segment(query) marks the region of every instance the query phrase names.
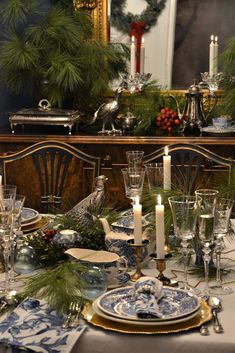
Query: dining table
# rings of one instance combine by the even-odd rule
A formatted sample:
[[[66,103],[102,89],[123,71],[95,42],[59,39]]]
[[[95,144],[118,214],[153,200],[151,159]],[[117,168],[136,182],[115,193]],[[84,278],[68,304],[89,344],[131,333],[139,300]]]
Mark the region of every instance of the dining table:
[[[213,329],[213,318],[207,322],[209,330],[209,334],[203,337],[200,333],[200,327],[195,327],[190,329],[172,333],[157,333],[153,334],[149,333],[140,334],[135,332],[127,333],[118,332],[93,325],[83,318],[80,319],[80,325],[85,327],[85,331],[81,334],[70,352],[73,353],[128,353],[132,352],[139,353],[199,353],[235,353],[235,239],[233,235],[225,240],[225,245],[221,259],[222,267],[226,268],[226,276],[223,277],[223,281],[233,289],[233,293],[228,295],[221,295],[222,305],[222,310],[218,313],[219,319],[224,329],[224,333],[216,333]],[[183,267],[176,258],[172,257],[166,260],[166,268],[163,274],[179,282],[183,279]],[[198,275],[189,273],[188,280],[190,285],[200,289],[203,294],[204,287],[204,277],[198,277]],[[148,276],[157,277],[159,273],[152,261],[150,267],[150,262],[146,262],[142,269],[143,274]],[[10,348],[2,345],[0,348],[0,353],[8,353],[12,352]],[[235,231],[235,220],[233,220],[232,225]],[[128,282],[131,286],[134,282]]]

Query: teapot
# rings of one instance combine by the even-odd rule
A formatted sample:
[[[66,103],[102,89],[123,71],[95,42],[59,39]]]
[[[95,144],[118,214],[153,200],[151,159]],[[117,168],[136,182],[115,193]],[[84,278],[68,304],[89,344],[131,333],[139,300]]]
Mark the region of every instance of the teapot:
[[[203,127],[207,125],[207,119],[209,115],[212,111],[217,103],[218,97],[214,92],[209,92],[207,96],[204,98],[199,86],[198,87],[195,83],[190,86],[185,96],[186,97],[186,101],[182,114],[180,111],[178,102],[173,95],[169,96],[175,101],[178,111],[178,115],[181,119],[183,123],[182,132],[186,131],[190,132],[194,132],[199,130],[201,132]],[[209,107],[206,112],[205,106]]]

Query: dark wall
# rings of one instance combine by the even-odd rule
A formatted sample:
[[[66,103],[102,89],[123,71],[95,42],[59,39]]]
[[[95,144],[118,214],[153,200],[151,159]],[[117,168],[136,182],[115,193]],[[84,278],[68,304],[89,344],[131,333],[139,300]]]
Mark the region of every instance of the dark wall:
[[[228,38],[235,36],[235,0],[178,0],[177,3],[176,29],[175,36],[175,48],[173,66],[173,74],[172,81],[173,87],[187,87],[192,83],[194,78],[201,81],[200,73],[208,71],[209,61],[209,44],[211,34],[218,35],[219,53],[224,50]]]
[[[13,111],[19,110],[19,109],[35,106],[36,102],[33,98],[28,95],[23,94],[19,95],[15,95],[8,91],[8,90],[5,86],[2,79],[1,74],[0,75],[0,128],[2,127],[9,126],[9,120],[8,122],[9,113]],[[37,0],[40,5],[40,9],[43,10],[48,9],[50,5],[50,0]],[[4,37],[3,35],[4,31],[4,27],[0,16],[0,39],[1,41]],[[1,56],[1,52],[0,50],[0,54]]]

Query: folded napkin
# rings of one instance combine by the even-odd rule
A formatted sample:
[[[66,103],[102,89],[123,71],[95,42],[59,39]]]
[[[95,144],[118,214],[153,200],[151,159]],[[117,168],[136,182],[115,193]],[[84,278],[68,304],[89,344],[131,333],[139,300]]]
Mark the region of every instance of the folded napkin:
[[[137,317],[142,318],[154,318],[158,317],[160,318],[163,316],[160,311],[158,304],[158,300],[162,298],[163,294],[162,289],[162,282],[155,278],[146,276],[141,278],[135,283],[134,288],[134,294],[136,299],[135,304],[135,310]]]
[[[51,309],[51,308],[47,303],[31,298],[27,298],[13,311],[5,316],[0,322],[0,342],[5,345],[16,347],[24,347],[34,352],[47,353],[69,353],[84,330],[84,328],[79,326],[74,329],[62,329],[61,325],[62,325],[64,319],[62,315]]]

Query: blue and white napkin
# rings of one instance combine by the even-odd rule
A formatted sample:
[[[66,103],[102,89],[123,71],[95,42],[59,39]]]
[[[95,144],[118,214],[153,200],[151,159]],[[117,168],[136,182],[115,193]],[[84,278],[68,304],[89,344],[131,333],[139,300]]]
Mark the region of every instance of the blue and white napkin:
[[[0,322],[0,342],[2,344],[14,347],[24,347],[34,352],[47,353],[69,353],[78,339],[85,329],[84,327],[78,327],[74,329],[63,329],[61,326],[63,322],[63,315],[59,314],[46,303],[32,298],[27,298],[13,311],[5,316]]]
[[[161,318],[162,314],[159,309],[158,302],[163,296],[162,286],[162,282],[155,278],[146,276],[141,278],[135,283],[134,287],[135,299],[136,297],[135,304],[135,310],[137,317],[142,318]]]

